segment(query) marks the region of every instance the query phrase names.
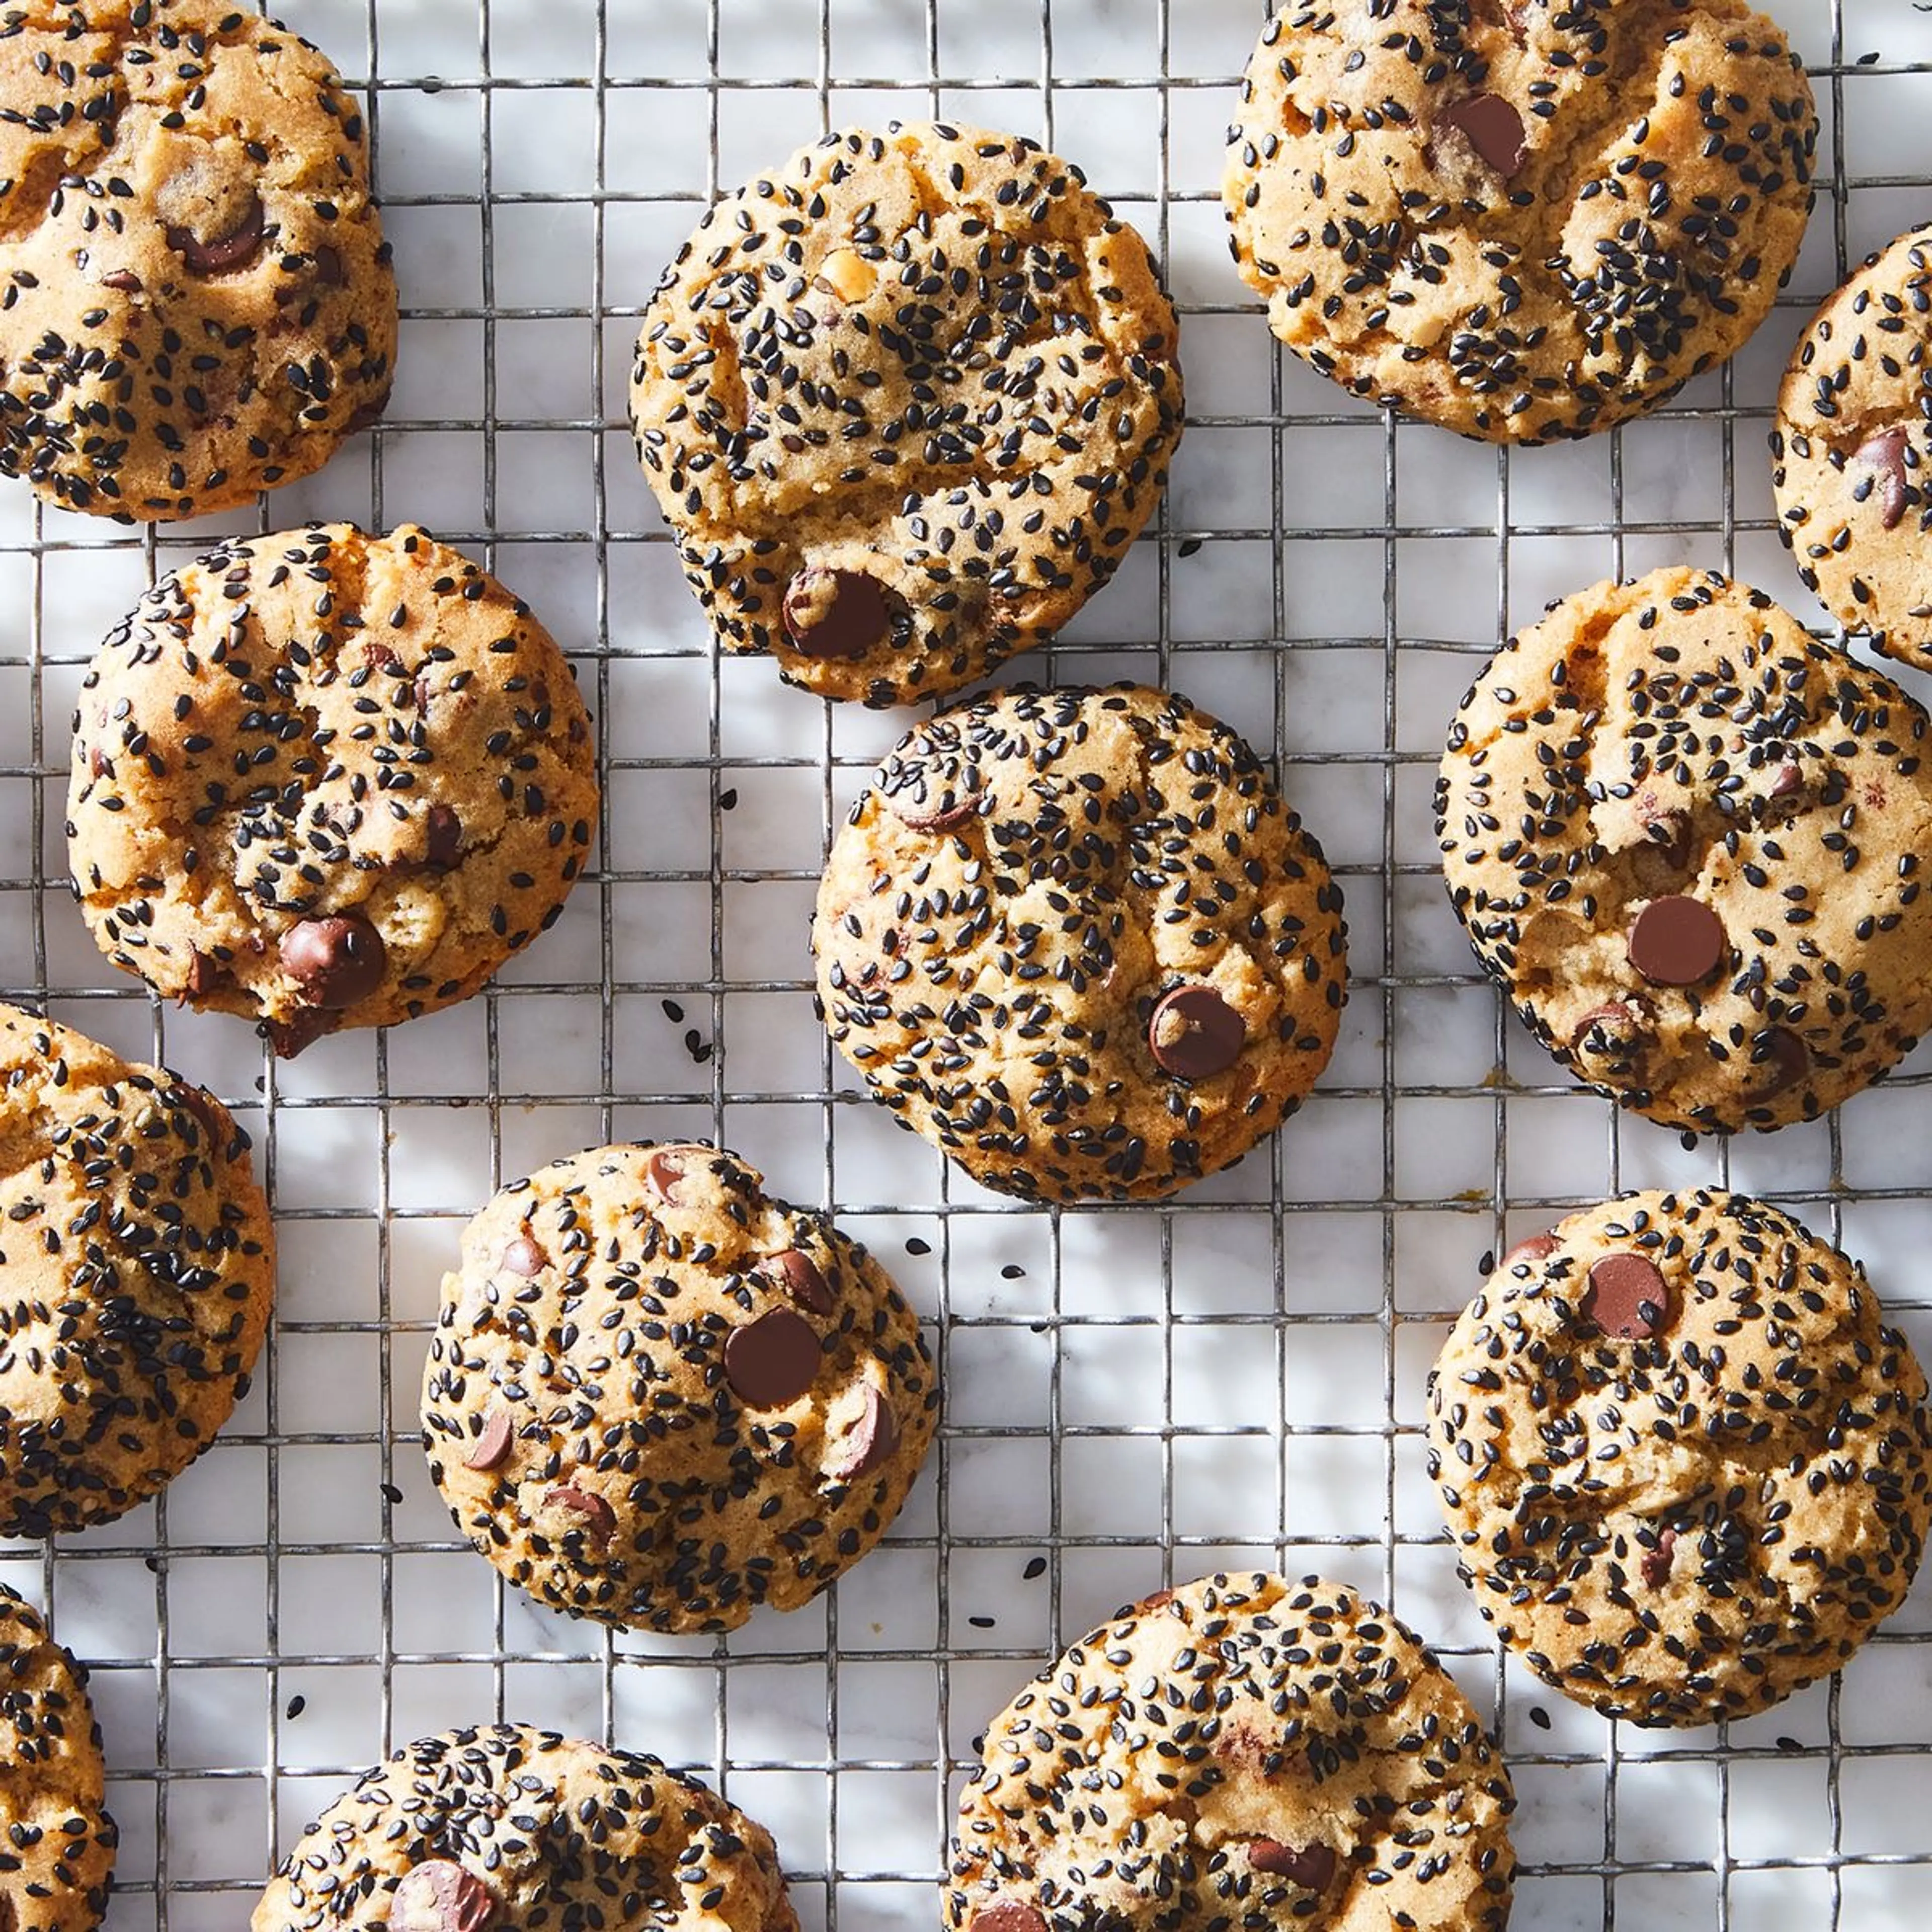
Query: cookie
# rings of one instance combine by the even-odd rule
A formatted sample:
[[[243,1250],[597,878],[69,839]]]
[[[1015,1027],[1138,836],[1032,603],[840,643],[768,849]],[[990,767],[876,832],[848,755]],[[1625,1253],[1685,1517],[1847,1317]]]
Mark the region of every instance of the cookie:
[[[345,525],[316,526],[226,544],[158,584],[108,638],[86,674],[74,721],[67,830],[76,892],[101,950],[164,996],[258,1020],[278,1054],[290,1054],[338,1028],[391,1024],[464,999],[555,920],[588,854],[598,797],[590,727],[571,666],[527,607],[473,563],[411,525],[376,537]]]
[[[1797,256],[1809,209],[1818,121],[1802,65],[1777,26],[1736,0],[1384,0],[1374,6],[1285,8],[1264,28],[1230,131],[1223,187],[1234,256],[1242,277],[1267,300],[1273,332],[1318,371],[1354,394],[1491,442],[1531,443],[1585,436],[1656,407],[1691,377],[1731,356],[1766,316]]]
[[[266,1888],[251,1918],[257,1932],[492,1932],[492,1928],[658,1928],[676,1932],[797,1932],[770,1834],[702,1785],[650,1757],[516,1725],[496,1724],[417,1740],[366,1775],[306,1830]]]
[[[162,1070],[130,1063],[81,1034],[10,1006],[0,1006],[0,1538],[62,1536],[116,1517],[158,1491],[203,1450],[247,1391],[273,1301],[275,1246],[267,1204],[248,1162],[247,1138],[214,1096]]]
[[[952,1932],[1086,1932],[1096,1924],[1145,1932],[1222,1926],[1234,1932],[1280,1932],[1308,1924],[1429,1932],[1500,1932],[1509,1915],[1515,1866],[1506,1822],[1515,1805],[1509,1774],[1460,1690],[1407,1628],[1363,1597],[1313,1576],[1294,1582],[1260,1573],[1204,1579],[1125,1610],[1065,1652],[987,1727],[981,1761],[962,1793],[944,1896],[943,1921]]]
[[[1144,242],[1087,190],[1079,170],[1020,137],[942,124],[891,123],[882,134],[851,128],[829,135],[712,208],[666,272],[645,314],[633,368],[630,409],[638,455],[722,650],[771,654],[784,678],[823,696],[884,704],[950,694],[1063,626],[1113,572],[1160,500],[1184,416],[1176,320]]]
[[[0,29],[0,472],[26,478],[46,502],[122,520],[182,519],[232,508],[320,468],[346,436],[380,416],[391,388],[398,332],[397,286],[370,190],[364,119],[337,70],[320,51],[251,9],[197,0],[20,0]]]
[[[731,1155],[704,1145],[604,1147],[557,1162],[500,1192],[464,1230],[459,1268],[446,1276],[424,1376],[423,1422],[431,1474],[460,1530],[508,1579],[553,1607],[615,1624],[677,1632],[731,1629],[763,1604],[786,1610],[806,1603],[873,1546],[896,1515],[925,1458],[937,1420],[938,1385],[914,1312],[878,1262],[824,1219],[766,1196],[760,1174]]]
[[[1683,1727],[1753,1714],[1840,1667],[1910,1590],[1932,1513],[1932,1436],[1924,1375],[1854,1263],[1776,1208],[1738,1195],[1702,1190],[1631,1194],[1574,1216],[1512,1250],[1454,1328],[1428,1384],[1429,1458],[1466,1580],[1501,1640],[1556,1688],[1610,1716]]]
[[[1464,699],[1451,733],[1436,795],[1437,831],[1452,900],[1477,953],[1538,1039],[1580,1077],[1656,1122],[1698,1131],[1775,1128],[1834,1107],[1897,1064],[1932,1022],[1932,901],[1922,897],[1921,857],[1932,844],[1932,772],[1923,768],[1927,715],[1891,681],[1813,638],[1762,593],[1711,574],[1670,568],[1623,586],[1605,582],[1564,600],[1495,656]]]
[[[1175,694],[1124,685],[1104,690],[1020,687],[938,715],[912,730],[880,767],[836,838],[818,892],[813,935],[820,1009],[834,1042],[902,1125],[924,1135],[987,1187],[1051,1202],[1160,1198],[1239,1159],[1296,1110],[1330,1057],[1346,992],[1346,935],[1340,897],[1316,842],[1284,804],[1253,751],[1234,732]]]
[[[1918,668],[1932,668],[1932,565],[1925,555],[1925,531],[1932,526],[1932,365],[1927,352],[1932,302],[1932,223],[1912,229],[1874,255],[1820,310],[1798,343],[1781,386],[1772,444],[1779,531],[1804,582],[1847,627],[1867,632],[1877,650]]]
[[[11,1590],[0,1586],[0,1765],[5,1767],[6,1786],[0,1810],[8,1829],[0,1835],[0,1919],[11,1932],[92,1932],[104,1913],[118,1840],[117,1829],[105,1808],[105,1769],[100,1733],[88,1695],[86,1673],[67,1650],[50,1638],[40,1617]]]

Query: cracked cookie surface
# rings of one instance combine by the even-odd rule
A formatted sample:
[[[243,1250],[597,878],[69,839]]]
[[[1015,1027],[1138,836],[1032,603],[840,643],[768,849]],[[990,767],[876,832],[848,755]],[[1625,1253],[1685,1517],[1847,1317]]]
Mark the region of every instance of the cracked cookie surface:
[[[1515,1866],[1506,1823],[1515,1803],[1508,1773],[1460,1688],[1404,1625],[1356,1593],[1321,1580],[1254,1574],[1204,1578],[1126,1609],[1065,1652],[988,1725],[980,1762],[962,1793],[944,1894],[942,1921],[951,1932],[1082,1932],[1097,1923],[1160,1932],[1217,1924],[1234,1932],[1280,1932],[1311,1924],[1338,1932],[1499,1932],[1508,1918]]]
[[[452,1731],[409,1744],[365,1776],[306,1830],[268,1886],[251,1916],[252,1932],[483,1932],[489,1926],[566,1932],[578,1927],[649,1925],[664,1932],[798,1932],[770,1834],[706,1787],[651,1757],[514,1724]]]
[[[1772,444],[1779,531],[1804,582],[1848,628],[1868,633],[1875,649],[1921,669],[1932,668],[1932,568],[1925,538],[1932,522],[1932,362],[1927,352],[1932,299],[1932,224],[1910,230],[1873,256],[1823,304],[1800,340],[1781,386]]]
[[[24,477],[50,502],[124,520],[184,518],[230,508],[320,467],[346,436],[380,414],[392,380],[398,328],[396,285],[370,188],[363,118],[333,66],[314,47],[250,9],[193,0],[20,0],[0,22],[0,472]]]
[[[892,124],[882,132],[836,131],[715,206],[667,270],[643,321],[630,403],[638,453],[722,650],[771,653],[784,678],[822,695],[885,704],[949,694],[1062,626],[1112,573],[1158,502],[1183,418],[1177,322],[1143,241],[1088,190],[1078,170],[1022,138],[938,123]]]
[[[607,1146],[555,1163],[500,1192],[465,1228],[460,1267],[447,1277],[424,1376],[423,1419],[432,1475],[463,1533],[511,1580],[555,1607],[616,1624],[678,1632],[735,1628],[763,1603],[786,1610],[806,1603],[872,1548],[896,1515],[925,1458],[938,1418],[938,1384],[914,1313],[878,1263],[824,1219],[771,1198],[755,1170],[710,1146]]]
[[[1496,655],[1466,697],[1452,729],[1436,794],[1437,831],[1451,899],[1478,955],[1539,1040],[1580,1077],[1656,1122],[1701,1131],[1774,1128],[1833,1108],[1896,1064],[1932,1023],[1932,902],[1922,892],[1922,856],[1932,850],[1932,773],[1924,769],[1927,715],[1890,680],[1810,636],[1764,594],[1712,574],[1671,568],[1625,586],[1604,583],[1562,601]]]
[[[289,1055],[337,1028],[393,1024],[464,999],[556,919],[588,855],[598,799],[590,726],[570,664],[525,604],[468,560],[411,525],[380,537],[344,525],[320,526],[227,543],[158,584],[105,642],[86,676],[74,721],[68,820],[70,863],[82,909],[104,952],[166,996],[259,1020],[278,1052]]]
[[[940,713],[911,732],[880,766],[836,838],[819,889],[813,932],[820,1006],[832,1040],[887,1107],[988,1187],[1041,1201],[1159,1198],[1234,1161],[1281,1124],[1311,1090],[1334,1049],[1346,992],[1346,937],[1340,896],[1316,843],[1286,806],[1252,750],[1232,730],[1173,694],[1125,685],[1106,689],[1018,688]]]
[[[1532,442],[1588,434],[1657,406],[1690,377],[1733,354],[1766,315],[1798,253],[1809,208],[1817,121],[1802,68],[1776,25],[1735,0],[1388,0],[1373,7],[1286,6],[1263,29],[1230,134],[1223,190],[1240,272],[1267,299],[1274,332],[1317,370],[1354,393],[1491,442]]]
[[[86,1690],[86,1674],[68,1652],[50,1638],[40,1616],[12,1591],[0,1586],[0,1817],[8,1828],[0,1837],[0,1917],[11,1932],[92,1932],[104,1914],[118,1840],[117,1830],[105,1808],[105,1771],[100,1736]]]
[[[1430,1378],[1430,1461],[1465,1577],[1499,1637],[1551,1684],[1606,1714],[1678,1727],[1750,1715],[1840,1666],[1910,1591],[1932,1510],[1932,1437],[1924,1377],[1904,1336],[1888,1328],[1859,1267],[1778,1210],[1742,1196],[1700,1191],[1629,1195],[1576,1215],[1513,1250],[1457,1322]]]
[[[202,1453],[244,1394],[266,1332],[274,1291],[275,1246],[268,1206],[249,1163],[248,1141],[214,1096],[164,1070],[128,1062],[82,1034],[13,1007],[0,1006],[0,1537],[40,1538],[69,1534],[118,1516],[158,1491]]]

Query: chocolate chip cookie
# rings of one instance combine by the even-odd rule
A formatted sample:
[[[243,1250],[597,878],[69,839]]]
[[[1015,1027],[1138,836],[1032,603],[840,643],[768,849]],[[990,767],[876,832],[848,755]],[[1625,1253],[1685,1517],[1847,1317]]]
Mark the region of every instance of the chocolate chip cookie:
[[[813,937],[820,1007],[833,1040],[902,1124],[926,1136],[985,1185],[1028,1198],[1057,1202],[1160,1198],[1238,1159],[1297,1109],[1333,1052],[1346,988],[1346,938],[1340,897],[1316,843],[1283,802],[1253,751],[1233,731],[1175,694],[1123,685],[1108,689],[1018,688],[938,715],[910,732],[880,766],[836,839],[818,892]]]
[[[305,1831],[254,1908],[255,1932],[491,1932],[491,1928],[650,1926],[673,1932],[797,1932],[770,1833],[705,1787],[652,1758],[510,1724],[419,1739],[369,1773]]]
[[[275,1249],[267,1204],[250,1169],[246,1138],[215,1097],[161,1070],[129,1063],[81,1034],[10,1006],[0,1006],[0,1537],[45,1538],[113,1519],[158,1491],[205,1449],[247,1390],[272,1305]]]
[[[1780,536],[1793,554],[1802,578],[1846,626],[1868,633],[1876,649],[1920,668],[1932,668],[1932,565],[1926,556],[1925,531],[1932,526],[1932,364],[1927,354],[1932,303],[1932,223],[1911,230],[1872,256],[1820,309],[1798,344],[1783,382],[1772,443]]]
[[[104,1913],[118,1842],[118,1831],[105,1808],[105,1772],[100,1736],[87,1693],[87,1674],[67,1650],[50,1637],[39,1615],[11,1590],[0,1586],[0,1762],[5,1781],[0,1812],[0,1920],[10,1932],[92,1932]]]
[[[22,0],[0,23],[0,472],[25,477],[48,502],[124,520],[176,519],[222,510],[320,468],[346,436],[380,414],[391,386],[398,331],[396,285],[370,190],[364,122],[339,74],[320,51],[254,10],[207,0]]]
[[[598,798],[589,722],[569,664],[526,604],[468,560],[408,524],[385,536],[321,525],[227,544],[158,584],[105,643],[86,675],[75,719],[67,826],[75,891],[102,951],[166,996],[258,1020],[278,1054],[291,1054],[337,1028],[393,1024],[464,999],[556,919],[587,856]]]
[[[1766,316],[1798,253],[1810,206],[1817,119],[1802,65],[1778,26],[1737,0],[1388,0],[1372,7],[1287,6],[1264,28],[1230,134],[1223,191],[1240,273],[1267,300],[1274,332],[1318,371],[1356,394],[1490,442],[1530,443],[1588,434],[1658,406],[1690,377],[1732,356]]]
[[[851,128],[829,135],[714,206],[666,272],[644,316],[630,401],[638,452],[723,650],[770,652],[784,678],[822,695],[883,704],[949,694],[1062,626],[1111,575],[1159,500],[1184,415],[1176,320],[1142,239],[1088,191],[1078,170],[1021,137],[935,124],[892,122],[881,134]]]
[[[1090,1634],[1040,1675],[987,1728],[981,1763],[963,1792],[944,1897],[943,1920],[951,1932],[1084,1932],[1096,1924],[1160,1932],[1209,1926],[1268,1932],[1304,1926],[1402,1927],[1414,1932],[1500,1932],[1509,1916],[1515,1865],[1506,1822],[1515,1804],[1508,1774],[1460,1689],[1406,1627],[1358,1594],[1321,1579],[1215,1576],[1146,1599]]]
[[[1777,1127],[1832,1108],[1896,1064],[1932,1022],[1932,902],[1922,896],[1922,856],[1932,848],[1932,772],[1924,768],[1927,714],[1892,682],[1812,637],[1760,591],[1676,568],[1622,586],[1605,582],[1566,599],[1496,655],[1465,698],[1451,733],[1437,793],[1437,830],[1452,899],[1476,952],[1539,1040],[1580,1076],[1656,1122],[1702,1131]]]
[[[1466,1580],[1502,1640],[1554,1687],[1606,1714],[1651,1724],[1691,1726],[1754,1714],[1840,1666],[1910,1589],[1932,1513],[1932,1438],[1925,1378],[1906,1340],[1890,1328],[1859,1267],[1776,1208],[1742,1196],[1701,1190],[1630,1195],[1577,1214],[1511,1251],[1456,1324],[1430,1380],[1430,1461]]]
[[[914,1313],[878,1262],[822,1218],[771,1198],[755,1170],[706,1145],[606,1147],[559,1162],[499,1193],[465,1229],[459,1268],[444,1278],[441,1311],[425,1368],[422,1414],[431,1473],[460,1529],[508,1578],[554,1607],[616,1624],[676,1632],[735,1628],[762,1603],[791,1610],[808,1600],[872,1547],[896,1515],[928,1450],[938,1415],[938,1383]]]

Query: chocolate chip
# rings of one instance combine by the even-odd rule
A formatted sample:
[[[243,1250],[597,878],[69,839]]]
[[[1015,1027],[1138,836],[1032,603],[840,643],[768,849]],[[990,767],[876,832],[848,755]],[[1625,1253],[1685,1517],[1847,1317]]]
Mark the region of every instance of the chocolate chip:
[[[1510,102],[1494,94],[1480,93],[1452,104],[1437,113],[1436,122],[1456,128],[1466,136],[1483,160],[1507,181],[1522,170],[1526,157],[1526,130],[1520,114]]]
[[[178,1088],[178,1098],[182,1106],[193,1115],[200,1127],[207,1152],[218,1155],[230,1136],[221,1124],[214,1100],[203,1089],[184,1081]]]
[[[673,1204],[684,1204],[687,1198],[680,1192],[680,1184],[685,1180],[690,1160],[701,1150],[688,1148],[675,1147],[658,1148],[652,1152],[646,1165],[646,1180],[663,1202]]]
[[[374,927],[358,915],[346,914],[304,920],[285,931],[278,949],[283,968],[295,980],[304,998],[313,1005],[334,1011],[350,1007],[373,994],[382,984],[387,965],[385,944]]]
[[[505,1250],[502,1264],[511,1271],[526,1278],[535,1277],[548,1264],[548,1258],[544,1249],[526,1233],[512,1240]]]
[[[1802,1038],[1788,1029],[1781,1027],[1767,1029],[1753,1037],[1751,1058],[1752,1097],[1762,1100],[1773,1097],[1804,1082],[1811,1066],[1809,1052]]]
[[[785,592],[782,609],[783,627],[791,643],[803,654],[817,658],[858,658],[886,638],[892,615],[883,588],[872,577],[859,572],[808,566],[794,574]]]
[[[1668,1325],[1675,1309],[1672,1291],[1655,1266],[1642,1255],[1626,1252],[1604,1256],[1592,1266],[1580,1306],[1584,1319],[1594,1322],[1606,1335],[1633,1340],[1650,1339]]]
[[[436,1859],[414,1866],[398,1883],[390,1900],[387,1919],[389,1932],[484,1932],[495,1916],[496,1900],[487,1885],[454,1861]]]
[[[970,821],[979,812],[981,797],[976,785],[971,788],[948,784],[943,787],[935,802],[928,787],[908,787],[887,794],[885,802],[895,814],[911,830],[931,832],[951,831]]]
[[[202,276],[222,273],[245,265],[260,250],[266,232],[265,211],[259,196],[250,192],[248,206],[236,225],[223,236],[205,241],[184,226],[170,226],[165,232],[168,246],[182,255],[189,271]]]
[[[1728,947],[1724,927],[1716,913],[1700,901],[1685,896],[1667,896],[1652,900],[1640,911],[1629,928],[1626,947],[1630,963],[1645,980],[1654,985],[1682,987],[1700,984],[1711,978],[1723,964]]]
[[[290,1060],[334,1030],[334,1022],[329,1012],[320,1008],[313,1008],[299,1012],[286,1022],[264,1019],[261,1028],[276,1055]]]
[[[776,1292],[782,1293],[797,1305],[820,1316],[832,1315],[836,1307],[835,1298],[820,1270],[808,1256],[794,1248],[771,1256],[758,1263],[754,1272]]]
[[[1046,1922],[1041,1913],[1033,1907],[1018,1900],[1004,1900],[978,1912],[970,1922],[967,1932],[1048,1932]]]
[[[1907,508],[1909,489],[1906,460],[1909,441],[1908,430],[1901,426],[1888,429],[1868,439],[1856,450],[1852,460],[1877,471],[1876,486],[1882,508],[1882,527],[1890,531],[1903,520]]]
[[[723,1356],[725,1376],[734,1393],[748,1406],[761,1408],[783,1407],[811,1388],[820,1364],[821,1352],[818,1336],[802,1318],[788,1309],[776,1309],[730,1332],[725,1340]]]
[[[461,825],[458,813],[448,805],[439,803],[430,806],[426,818],[426,862],[430,866],[439,870],[448,870],[456,866],[460,855]]]
[[[547,1515],[560,1515],[568,1520],[564,1534],[580,1533],[587,1542],[602,1548],[608,1546],[615,1532],[616,1519],[610,1505],[601,1496],[570,1484],[552,1487],[544,1496],[541,1510]]]
[[[1299,1886],[1317,1892],[1325,1891],[1334,1878],[1336,1862],[1334,1850],[1325,1844],[1316,1844],[1299,1850],[1272,1840],[1258,1839],[1249,1842],[1247,1850],[1250,1864],[1258,1871],[1287,1877]]]
[[[1174,1592],[1171,1588],[1162,1588],[1141,1600],[1134,1607],[1137,1613],[1144,1613],[1160,1609],[1172,1600]]]
[[[482,1431],[464,1460],[464,1466],[474,1472],[486,1472],[496,1468],[506,1460],[512,1446],[514,1426],[508,1409],[496,1406],[488,1412]]]
[[[1582,1048],[1593,1034],[1602,1034],[1604,1050],[1633,1044],[1639,1031],[1640,1014],[1635,1007],[1622,1002],[1611,1002],[1592,1009],[1581,1016],[1573,1028],[1570,1042],[1573,1050]]]
[[[90,748],[88,758],[88,770],[94,778],[112,776],[113,768],[111,759],[104,748],[98,744]]]
[[[1671,1576],[1677,1535],[1675,1529],[1666,1528],[1658,1532],[1656,1548],[1646,1552],[1640,1558],[1640,1568],[1643,1582],[1652,1589],[1660,1588]]]
[[[1519,1264],[1532,1264],[1544,1258],[1561,1246],[1555,1233],[1546,1232],[1528,1238],[1514,1245],[1504,1256],[1499,1267],[1506,1271]]]
[[[1189,1082],[1207,1079],[1234,1065],[1246,1041],[1246,1027],[1242,1018],[1211,987],[1186,985],[1172,989],[1156,1004],[1149,1022],[1148,1037],[1154,1060],[1165,1071]]]
[[[340,286],[345,285],[346,278],[340,250],[326,243],[315,250],[316,280],[326,286]]]
[[[1778,767],[1770,788],[1769,796],[1774,799],[1787,797],[1796,794],[1802,788],[1802,775],[1800,767],[1794,763],[1786,762]]]
[[[220,968],[212,956],[196,948],[192,949],[184,988],[187,997],[200,999],[214,990],[220,977]]]
[[[429,672],[426,667],[417,674],[413,687],[416,708],[419,716],[425,716],[429,706],[430,691]]]
[[[132,270],[122,269],[111,272],[101,278],[102,286],[123,292],[133,293],[142,292],[143,285],[141,278]]]
[[[872,1472],[889,1458],[900,1440],[898,1427],[890,1406],[878,1389],[868,1384],[864,1392],[864,1406],[859,1420],[825,1464],[825,1474],[835,1481],[849,1481]]]

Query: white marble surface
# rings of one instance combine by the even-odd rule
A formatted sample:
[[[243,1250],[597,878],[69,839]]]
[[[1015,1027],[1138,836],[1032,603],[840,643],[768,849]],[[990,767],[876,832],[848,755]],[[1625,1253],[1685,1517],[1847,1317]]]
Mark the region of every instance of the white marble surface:
[[[140,536],[0,497],[0,803],[15,855],[0,912],[0,983],[134,1050],[158,1052],[239,1102],[269,1166],[284,1242],[280,1318],[269,1368],[226,1438],[164,1502],[57,1552],[0,1551],[0,1574],[51,1607],[61,1636],[92,1662],[125,1840],[111,1932],[240,1928],[271,1858],[360,1767],[412,1735],[502,1713],[615,1738],[700,1769],[778,1832],[808,1927],[929,1924],[948,1790],[980,1726],[1046,1653],[1129,1597],[1222,1562],[1319,1567],[1382,1594],[1444,1652],[1517,1761],[1523,1927],[1922,1929],[1932,1893],[1923,1822],[1932,1755],[1932,1586],[1844,1677],[1723,1737],[1614,1730],[1498,1663],[1438,1537],[1416,1430],[1423,1375],[1486,1248],[1610,1187],[1718,1179],[1780,1198],[1859,1253],[1923,1348],[1932,1349],[1925,1256],[1932,1059],[1820,1126],[1694,1150],[1568,1086],[1480,983],[1430,864],[1429,788],[1449,708],[1502,626],[1600,574],[1681,558],[1735,568],[1817,620],[1772,535],[1764,437],[1775,380],[1804,318],[1853,256],[1932,210],[1922,136],[1932,86],[1931,19],[1904,0],[1772,0],[1817,67],[1826,176],[1795,285],[1736,364],[1615,440],[1508,456],[1378,417],[1278,352],[1227,261],[1216,189],[1232,86],[1264,12],[1249,0],[285,0],[284,17],[380,88],[371,121],[408,320],[388,426],[268,506],[269,525],[320,514],[424,521],[484,555],[540,610],[581,664],[610,770],[602,869],[490,997],[390,1035],[330,1040],[272,1078],[244,1027],[155,1009],[103,966],[57,880],[67,718],[81,664],[157,568],[252,516]],[[1167,679],[1279,753],[1285,784],[1342,870],[1358,984],[1324,1089],[1269,1150],[1163,1210],[1051,1216],[1017,1210],[963,1181],[860,1099],[811,1018],[805,920],[828,824],[904,721],[816,705],[752,662],[715,666],[622,433],[622,391],[636,309],[706,196],[835,121],[934,112],[1048,136],[1166,250],[1197,425],[1178,454],[1166,518],[1035,674]],[[537,1612],[452,1540],[412,1430],[423,1333],[459,1222],[497,1180],[601,1138],[722,1134],[796,1197],[830,1204],[895,1268],[946,1349],[947,1432],[894,1538],[823,1603],[714,1642],[617,1639]],[[35,787],[46,832],[37,873],[28,847]]]

